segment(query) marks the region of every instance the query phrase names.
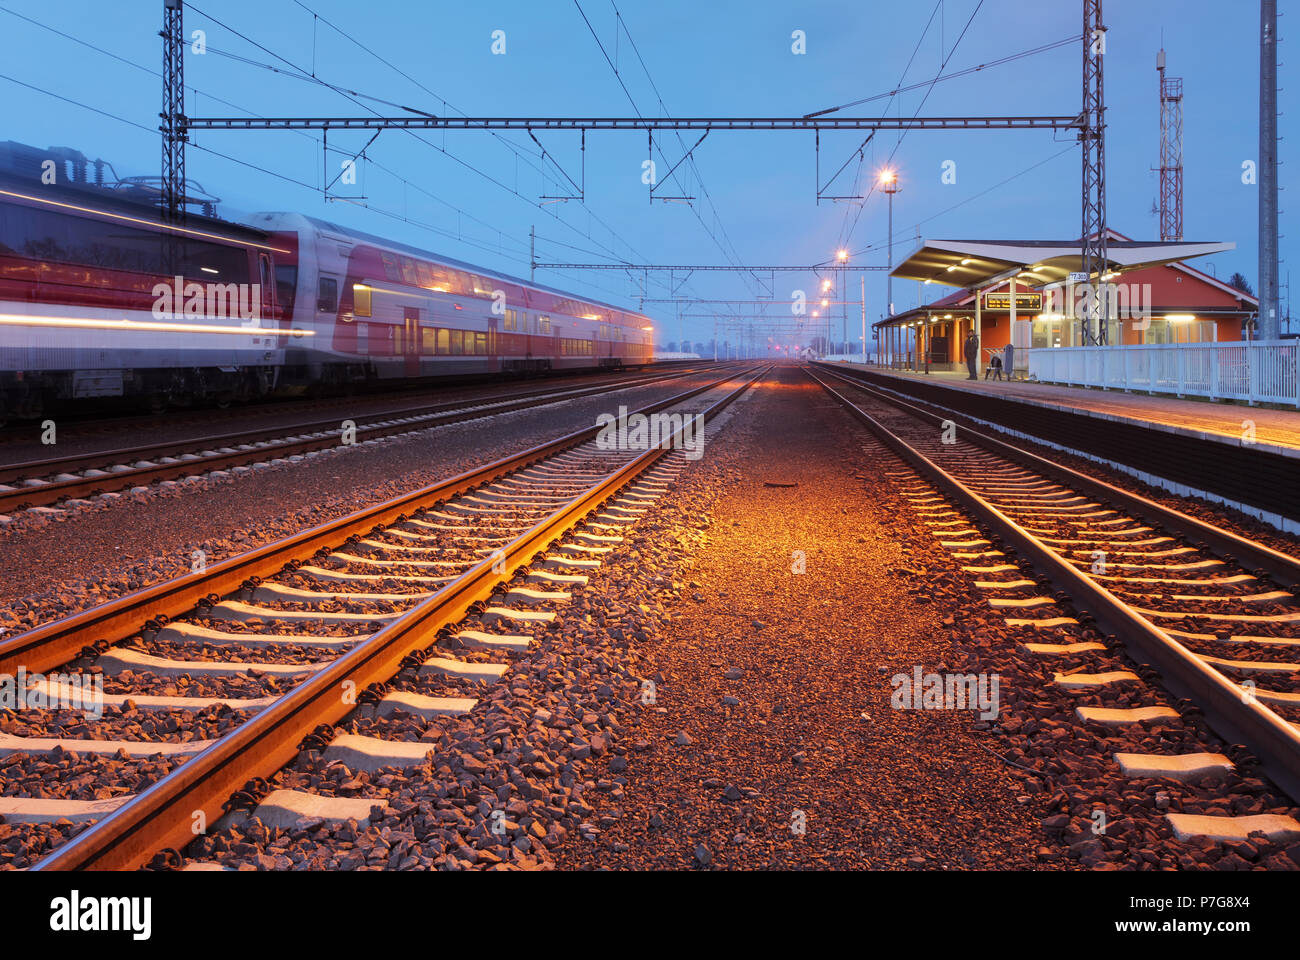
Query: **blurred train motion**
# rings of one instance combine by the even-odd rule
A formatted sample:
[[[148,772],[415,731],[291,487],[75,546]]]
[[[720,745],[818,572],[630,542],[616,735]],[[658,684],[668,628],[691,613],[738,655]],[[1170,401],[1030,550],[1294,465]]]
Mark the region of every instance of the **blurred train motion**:
[[[516,376],[640,366],[653,361],[650,319],[639,314],[296,213],[262,213],[236,224],[215,217],[215,199],[187,183],[187,216],[175,225],[160,218],[158,178],[118,178],[110,165],[67,148],[39,149],[10,141],[0,144],[0,419],[36,417],[56,402],[118,397],[139,399],[158,411],[170,404],[228,403],[275,395],[343,391],[382,381],[425,381],[453,377]]]

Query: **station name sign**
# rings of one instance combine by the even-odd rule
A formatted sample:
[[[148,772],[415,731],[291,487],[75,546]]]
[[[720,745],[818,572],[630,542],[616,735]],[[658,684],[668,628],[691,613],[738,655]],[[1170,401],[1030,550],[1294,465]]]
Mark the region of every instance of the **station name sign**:
[[[1041,292],[1018,292],[1015,294],[1016,300],[1016,310],[1037,313],[1042,311],[1043,298]],[[984,308],[988,310],[1001,311],[1009,311],[1011,307],[1011,295],[1007,292],[992,292],[985,294]]]

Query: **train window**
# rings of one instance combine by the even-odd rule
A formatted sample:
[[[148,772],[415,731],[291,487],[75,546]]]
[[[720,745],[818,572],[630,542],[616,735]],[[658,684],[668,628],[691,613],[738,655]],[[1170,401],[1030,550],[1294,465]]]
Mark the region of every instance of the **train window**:
[[[457,330],[450,331],[451,341],[451,353],[458,356],[464,354],[464,335],[463,331]]]
[[[322,276],[319,280],[318,299],[318,311],[327,312],[334,312],[337,308],[337,298],[338,284],[337,279]]]
[[[431,288],[434,284],[433,274],[430,265],[424,262],[417,262],[417,267],[420,287]]]
[[[159,275],[173,272],[166,260],[168,245],[161,233],[117,223],[108,223],[54,211],[14,205],[8,207],[0,229],[0,248],[7,248],[20,256],[52,261]],[[181,274],[205,282],[250,283],[250,262],[248,248],[185,238],[173,238],[172,242]]]
[[[277,264],[275,268],[276,290],[279,303],[287,314],[292,314],[296,297],[296,290],[298,271],[297,265],[283,265]]]
[[[364,284],[354,283],[352,288],[354,301],[353,312],[356,317],[370,317],[372,313],[372,288]]]
[[[541,335],[551,335],[551,318],[548,316],[543,316],[539,318]]]
[[[400,273],[396,257],[387,253],[382,253],[381,256],[385,272],[386,278],[391,281],[400,281]]]
[[[476,355],[487,355],[487,337],[486,333],[479,332],[474,334],[474,351]]]
[[[411,258],[407,257],[401,257],[402,281],[412,285],[418,285],[419,281],[419,276],[415,261]]]
[[[422,330],[422,353],[426,355],[434,355],[436,351],[435,342],[435,336],[436,332],[434,329],[426,328]]]
[[[403,329],[394,326],[387,327],[392,344],[391,348],[391,352],[395,354],[400,354],[404,352],[403,345]]]
[[[441,355],[447,355],[449,352],[449,331],[444,328],[437,329],[437,353]]]

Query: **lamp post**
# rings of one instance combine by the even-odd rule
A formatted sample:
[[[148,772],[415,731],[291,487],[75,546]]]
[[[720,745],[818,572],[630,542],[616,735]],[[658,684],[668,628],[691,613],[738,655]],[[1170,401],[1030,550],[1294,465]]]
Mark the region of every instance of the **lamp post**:
[[[892,299],[892,217],[894,195],[898,192],[898,180],[896,171],[887,168],[880,175],[879,183],[882,190],[888,197],[888,237],[887,246],[888,250],[887,259],[887,315],[892,317],[894,312],[894,305]]]
[[[837,290],[841,295],[842,327],[842,341],[847,352],[847,293],[845,267],[849,258],[849,250],[841,248],[837,251],[836,259],[839,266],[838,277],[839,281]]]
[[[862,351],[862,362],[865,367],[867,363],[866,319],[865,286],[865,274],[860,274],[861,288],[861,329]]]

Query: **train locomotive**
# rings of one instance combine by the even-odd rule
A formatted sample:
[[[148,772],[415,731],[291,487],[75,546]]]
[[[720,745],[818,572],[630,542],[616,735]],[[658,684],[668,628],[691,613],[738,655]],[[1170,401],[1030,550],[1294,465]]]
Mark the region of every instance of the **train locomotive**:
[[[516,376],[641,366],[653,360],[650,319],[640,314],[297,213],[258,213],[239,224],[216,218],[211,201],[172,224],[159,216],[157,186],[144,178],[104,177],[104,165],[65,147],[42,150],[11,142],[0,144],[0,417],[37,417],[53,403],[118,397],[142,399],[158,410],[169,404],[226,403],[276,395],[347,390],[381,381],[435,381],[452,377]]]

